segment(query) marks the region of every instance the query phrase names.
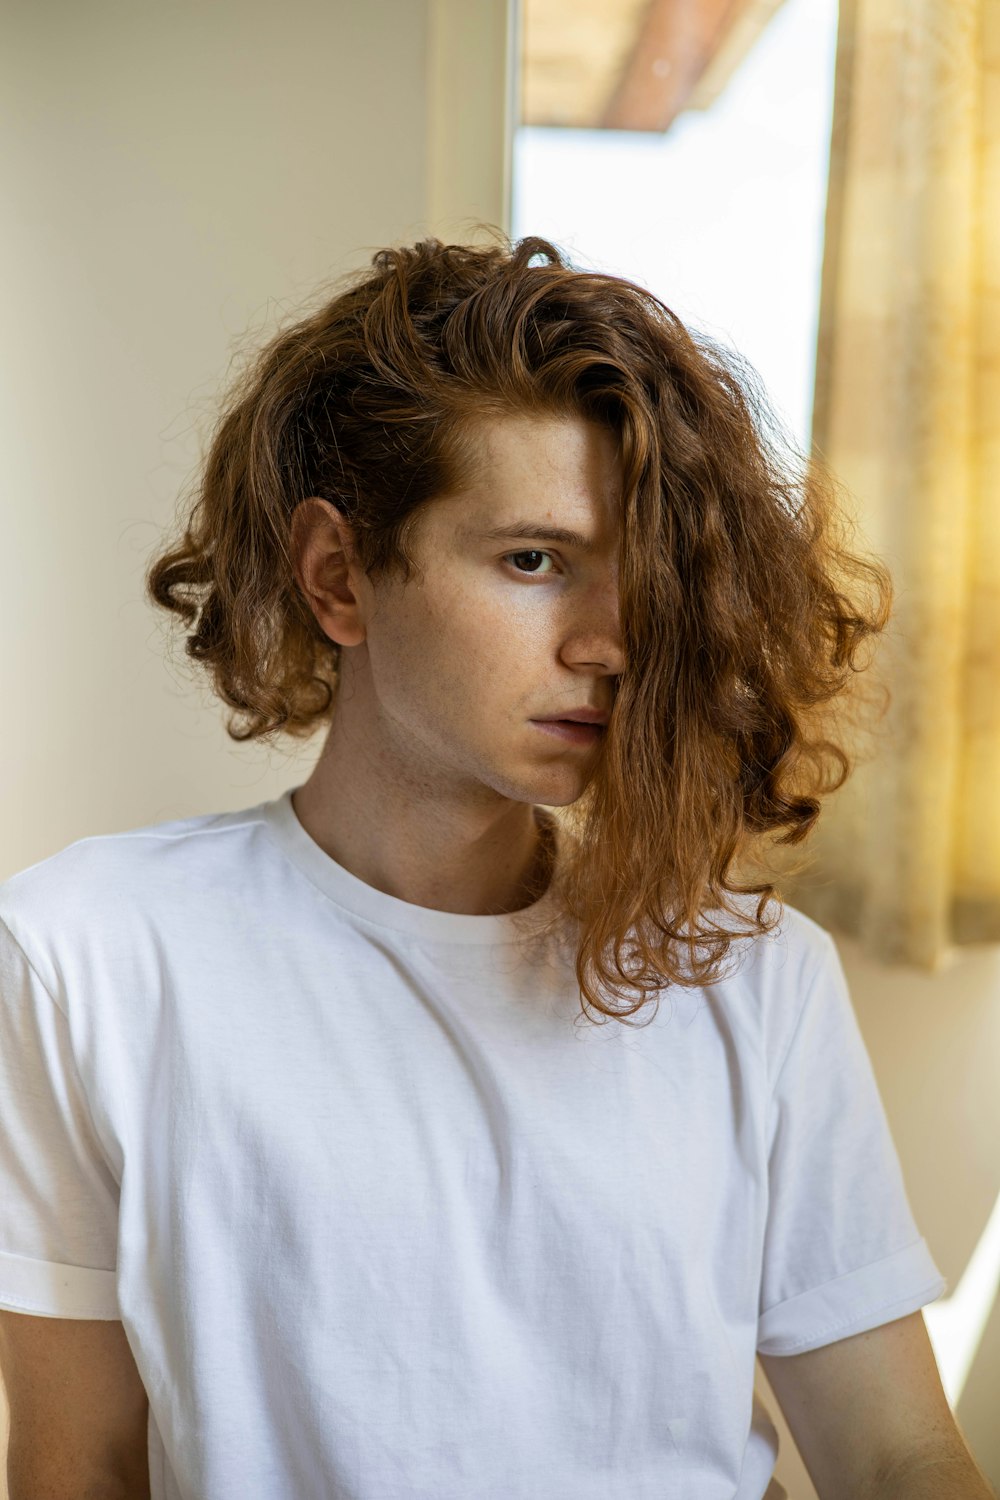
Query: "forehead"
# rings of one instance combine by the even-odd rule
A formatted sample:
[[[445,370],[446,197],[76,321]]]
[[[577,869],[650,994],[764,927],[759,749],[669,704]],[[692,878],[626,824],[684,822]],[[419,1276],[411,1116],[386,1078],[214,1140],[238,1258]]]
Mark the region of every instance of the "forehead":
[[[452,517],[460,534],[470,537],[503,528],[504,535],[541,537],[544,527],[552,539],[586,548],[597,532],[615,528],[620,509],[621,467],[616,434],[603,425],[580,416],[526,416],[518,414],[482,419],[466,430],[475,458],[465,486],[454,498]]]

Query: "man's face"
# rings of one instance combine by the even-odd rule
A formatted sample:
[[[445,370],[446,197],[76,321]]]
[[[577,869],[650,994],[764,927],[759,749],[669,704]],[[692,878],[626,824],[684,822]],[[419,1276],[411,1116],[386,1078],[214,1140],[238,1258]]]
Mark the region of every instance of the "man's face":
[[[603,738],[581,746],[542,730],[532,721],[567,714],[584,705],[609,711],[622,662],[617,590],[618,522],[622,477],[613,433],[580,417],[503,416],[479,423],[484,463],[467,491],[433,502],[422,515],[412,550],[424,576],[372,587],[362,576],[366,639],[343,652],[344,675],[337,706],[353,739],[395,777],[404,777],[411,795],[455,795],[489,807],[499,795],[519,802],[564,805],[580,797]],[[540,533],[557,526],[581,533],[590,549],[544,538]],[[530,534],[508,534],[525,522],[532,523]]]

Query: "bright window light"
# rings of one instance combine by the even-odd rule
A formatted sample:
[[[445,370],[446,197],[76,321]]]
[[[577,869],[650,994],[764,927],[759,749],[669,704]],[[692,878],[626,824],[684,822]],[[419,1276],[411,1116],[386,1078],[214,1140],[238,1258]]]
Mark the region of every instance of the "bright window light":
[[[683,112],[665,134],[520,126],[514,139],[513,230],[515,237],[536,233],[557,243],[577,265],[619,273],[648,287],[688,324],[737,349],[757,369],[776,413],[805,452],[809,448],[837,26],[837,0],[786,0],[710,109]]]

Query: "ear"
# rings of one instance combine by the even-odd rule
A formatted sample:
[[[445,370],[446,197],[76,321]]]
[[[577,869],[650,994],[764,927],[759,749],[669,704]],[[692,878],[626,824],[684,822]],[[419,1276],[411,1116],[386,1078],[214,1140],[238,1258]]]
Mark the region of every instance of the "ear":
[[[310,497],[297,503],[292,513],[290,533],[290,551],[295,577],[323,632],[332,640],[344,646],[358,645],[365,640],[364,597],[365,577],[356,563],[351,526],[331,503],[317,497]]]

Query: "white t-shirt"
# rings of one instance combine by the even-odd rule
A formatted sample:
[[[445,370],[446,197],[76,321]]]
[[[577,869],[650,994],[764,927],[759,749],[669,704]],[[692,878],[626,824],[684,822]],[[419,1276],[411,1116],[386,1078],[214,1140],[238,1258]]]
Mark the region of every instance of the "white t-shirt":
[[[62,1318],[121,1319],[150,1401],[149,1452],[152,1500],[761,1500],[774,1467],[776,1431],[753,1394],[755,1353],[796,1354],[906,1315],[947,1288],[914,1221],[873,1073],[830,935],[791,907],[775,934],[742,941],[735,972],[709,988],[666,990],[649,1025],[583,1024],[570,947],[554,938],[527,964],[512,915],[469,916],[414,906],[367,885],[330,859],[303,829],[288,793],[251,809],[83,839],[0,884],[0,1307]]]

